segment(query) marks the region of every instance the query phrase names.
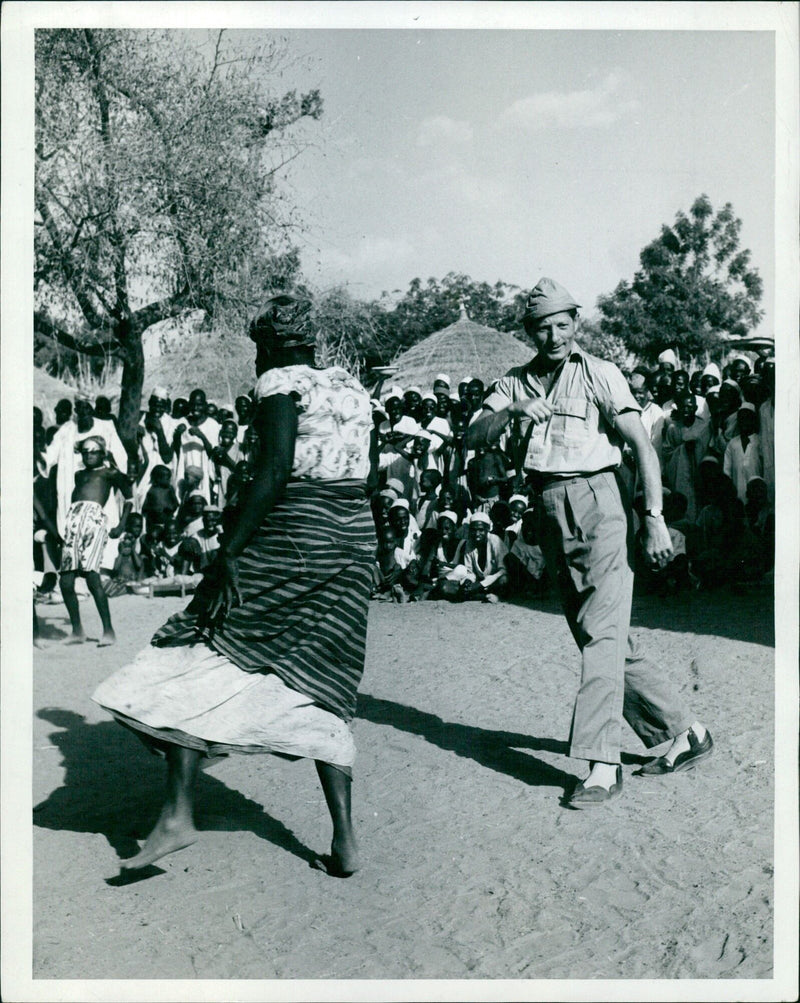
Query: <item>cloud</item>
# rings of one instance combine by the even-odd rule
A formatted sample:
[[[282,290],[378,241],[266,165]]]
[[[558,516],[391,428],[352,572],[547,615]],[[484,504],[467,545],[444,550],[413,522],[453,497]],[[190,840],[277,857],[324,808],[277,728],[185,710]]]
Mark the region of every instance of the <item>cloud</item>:
[[[586,127],[595,128],[607,128],[640,107],[638,100],[626,94],[627,79],[620,71],[612,71],[592,89],[563,92],[552,91],[536,93],[516,101],[504,110],[499,117],[499,126],[509,128],[521,128],[534,131],[551,128],[570,129]]]
[[[473,137],[473,130],[471,124],[465,121],[458,121],[446,116],[433,116],[424,119],[420,124],[417,139],[417,146],[428,146],[438,143],[469,143]]]

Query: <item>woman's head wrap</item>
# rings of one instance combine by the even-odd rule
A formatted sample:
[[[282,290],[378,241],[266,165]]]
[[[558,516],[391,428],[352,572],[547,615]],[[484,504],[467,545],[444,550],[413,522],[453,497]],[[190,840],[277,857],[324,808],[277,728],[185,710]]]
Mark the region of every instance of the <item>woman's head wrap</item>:
[[[310,320],[311,300],[288,293],[280,293],[271,297],[264,303],[257,316],[250,322],[249,335],[252,340],[258,342],[263,341],[271,348],[283,348],[314,347],[316,343],[316,332]]]
[[[529,319],[533,320],[543,318],[554,314],[578,309],[579,305],[565,287],[550,278],[542,277],[527,296],[522,320]]]

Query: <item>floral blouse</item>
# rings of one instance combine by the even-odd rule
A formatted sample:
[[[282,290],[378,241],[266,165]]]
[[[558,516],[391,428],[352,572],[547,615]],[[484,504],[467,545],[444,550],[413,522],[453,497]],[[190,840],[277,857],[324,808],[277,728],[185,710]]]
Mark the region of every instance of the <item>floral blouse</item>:
[[[298,425],[292,473],[293,478],[326,480],[343,479],[365,479],[370,471],[369,451],[372,416],[369,396],[357,380],[340,367],[317,370],[305,364],[268,370],[260,376],[255,388],[256,401],[275,394],[291,396],[296,402]]]

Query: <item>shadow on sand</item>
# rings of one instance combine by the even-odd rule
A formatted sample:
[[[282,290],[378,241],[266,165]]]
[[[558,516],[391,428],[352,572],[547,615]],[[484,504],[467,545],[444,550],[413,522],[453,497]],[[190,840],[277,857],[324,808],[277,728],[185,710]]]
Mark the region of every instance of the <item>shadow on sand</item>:
[[[519,749],[568,755],[568,742],[444,721],[437,716],[410,706],[360,692],[356,717],[376,724],[387,725],[417,736],[434,745],[463,757],[470,758],[480,765],[515,778],[528,785],[561,788],[565,794],[570,794],[577,781],[577,777]],[[622,753],[623,764],[641,764],[653,757]]]
[[[138,852],[137,840],[145,838],[155,823],[163,803],[166,769],[127,731],[114,722],[89,723],[79,714],[59,708],[44,708],[37,712],[39,717],[57,726],[60,730],[50,733],[49,739],[61,752],[66,773],[63,784],[33,808],[34,825],[55,830],[103,834],[122,861]],[[227,786],[206,772],[201,772],[198,780],[195,819],[199,831],[249,831],[312,864],[318,855],[300,841],[288,827],[265,812],[261,805]],[[109,880],[111,884],[123,884],[162,872],[156,867],[150,867],[137,874]]]

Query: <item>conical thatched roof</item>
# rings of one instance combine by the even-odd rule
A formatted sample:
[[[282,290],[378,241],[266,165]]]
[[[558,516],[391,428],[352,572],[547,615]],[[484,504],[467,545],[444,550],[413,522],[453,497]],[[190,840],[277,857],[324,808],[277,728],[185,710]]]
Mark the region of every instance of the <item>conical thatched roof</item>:
[[[430,390],[434,379],[439,372],[450,375],[452,391],[455,392],[459,381],[465,376],[479,377],[487,386],[507,372],[511,367],[525,364],[534,355],[533,350],[510,333],[502,332],[470,320],[463,309],[458,321],[431,335],[396,358],[393,364],[398,366],[398,371],[391,379],[391,383],[406,388],[411,385],[420,386],[423,391]]]

